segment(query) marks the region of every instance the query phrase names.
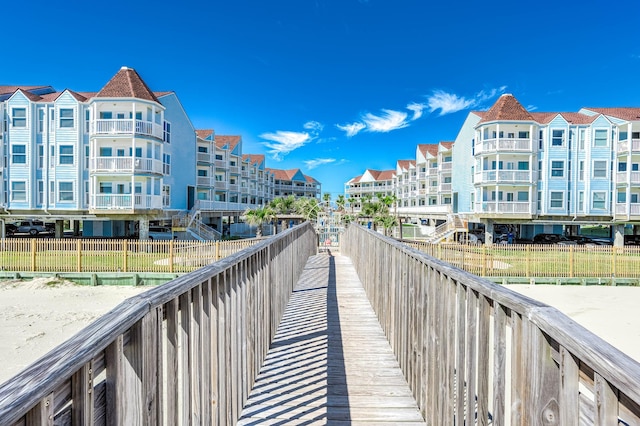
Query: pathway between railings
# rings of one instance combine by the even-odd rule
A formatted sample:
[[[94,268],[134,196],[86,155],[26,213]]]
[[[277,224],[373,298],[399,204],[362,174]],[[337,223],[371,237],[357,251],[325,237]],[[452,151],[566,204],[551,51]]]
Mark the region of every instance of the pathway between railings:
[[[320,254],[310,258],[289,302],[278,330],[249,398],[243,410],[239,425],[290,425],[340,424],[363,425],[425,425],[424,421],[396,360],[367,298],[350,259],[340,255]]]

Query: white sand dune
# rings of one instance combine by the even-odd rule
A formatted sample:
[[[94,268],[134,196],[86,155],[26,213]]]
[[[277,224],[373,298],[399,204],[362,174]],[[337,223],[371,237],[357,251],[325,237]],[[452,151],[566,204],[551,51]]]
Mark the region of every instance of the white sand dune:
[[[7,281],[0,283],[0,383],[5,381],[127,298],[145,291],[150,287],[110,286],[80,286],[50,278],[41,278],[30,281]],[[636,310],[640,303],[640,287],[568,286],[536,285],[513,285],[507,287],[557,308],[610,343],[640,362],[640,317]]]

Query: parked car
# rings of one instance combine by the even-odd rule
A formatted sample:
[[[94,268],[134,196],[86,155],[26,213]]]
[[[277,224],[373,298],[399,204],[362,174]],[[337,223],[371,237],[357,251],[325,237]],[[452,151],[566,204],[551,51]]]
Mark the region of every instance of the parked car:
[[[562,235],[554,234],[549,234],[541,233],[543,234],[538,234],[533,237],[533,244],[555,244],[563,240],[564,237],[560,236]]]
[[[34,236],[40,233],[46,233],[48,234],[54,232],[55,225],[45,225],[45,223],[41,221],[33,220],[25,220],[27,221],[22,221],[16,224],[17,228],[14,233],[25,233]]]
[[[153,240],[170,240],[178,238],[173,235],[173,231],[169,228],[163,227],[157,227],[151,226],[149,229],[148,239]]]

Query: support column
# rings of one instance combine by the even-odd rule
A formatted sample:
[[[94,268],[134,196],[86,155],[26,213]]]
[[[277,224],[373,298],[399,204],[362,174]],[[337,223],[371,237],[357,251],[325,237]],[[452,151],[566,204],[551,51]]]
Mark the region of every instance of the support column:
[[[56,220],[55,223],[55,239],[59,239],[63,238],[64,234],[64,220]]]
[[[624,245],[624,225],[622,224],[615,224],[617,225],[613,225],[614,239],[613,243],[615,247],[623,247]]]
[[[486,220],[483,222],[485,226],[485,245],[489,246],[493,245],[494,224],[494,220]]]
[[[139,221],[139,230],[138,228],[139,236],[139,240],[143,241],[144,240],[148,240],[149,234],[149,219],[147,218],[141,218]]]

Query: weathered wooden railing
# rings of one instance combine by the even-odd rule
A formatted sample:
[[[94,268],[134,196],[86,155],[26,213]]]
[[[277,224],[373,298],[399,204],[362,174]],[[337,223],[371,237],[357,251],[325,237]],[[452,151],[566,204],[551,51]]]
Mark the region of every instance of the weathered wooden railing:
[[[316,253],[316,236],[312,226],[306,223],[266,240],[231,256],[127,300],[43,357],[0,387],[0,425],[24,424],[33,425],[68,424],[76,425],[193,424],[233,424],[238,417],[270,344],[294,285],[309,256]]]
[[[494,425],[563,425],[593,424],[600,425],[640,424],[640,364],[551,307],[513,292],[362,227],[351,225],[342,240],[342,252],[350,256],[428,424],[476,425],[488,424],[490,417]]]

